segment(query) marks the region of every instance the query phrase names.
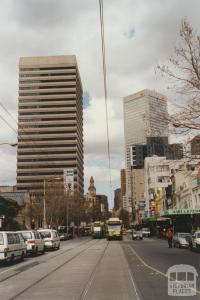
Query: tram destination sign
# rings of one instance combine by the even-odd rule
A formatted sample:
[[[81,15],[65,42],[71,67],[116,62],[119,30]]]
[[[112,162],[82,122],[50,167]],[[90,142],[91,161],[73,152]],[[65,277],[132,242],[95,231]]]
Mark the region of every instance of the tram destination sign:
[[[182,208],[184,209],[169,209],[164,212],[164,215],[175,215],[190,214],[200,214],[200,208],[190,209]]]

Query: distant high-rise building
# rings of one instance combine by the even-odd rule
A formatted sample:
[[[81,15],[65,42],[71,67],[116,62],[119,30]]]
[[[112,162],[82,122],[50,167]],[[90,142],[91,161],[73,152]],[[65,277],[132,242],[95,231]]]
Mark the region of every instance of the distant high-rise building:
[[[65,179],[65,174],[71,174],[73,182],[71,184],[74,190],[83,196],[83,110],[82,87],[76,57],[72,55],[58,56],[28,57],[20,58],[19,67],[19,101],[18,134],[17,169],[17,191],[23,191],[27,190],[36,193],[41,193],[42,186],[44,180]]]
[[[119,188],[117,189],[115,189],[114,192],[114,209],[117,210],[121,208],[122,208],[122,196],[121,189]]]
[[[122,209],[124,205],[123,204],[124,200],[125,202],[126,194],[126,171],[125,169],[121,169],[120,171],[120,175],[121,189],[121,193],[122,199],[121,197],[122,202],[120,206]]]
[[[132,190],[133,190],[132,183],[132,178],[131,170],[134,166],[133,155],[133,148],[137,145],[144,145],[148,146],[146,150],[154,151],[156,149],[160,151],[159,146],[160,144],[164,150],[164,144],[168,143],[168,132],[167,109],[167,101],[165,96],[156,92],[145,89],[147,90],[144,90],[124,98],[124,126],[125,142],[126,164],[126,206],[131,210],[132,205],[133,201]],[[144,164],[143,159],[145,158],[138,156],[138,161],[140,164]],[[139,152],[143,152],[144,148],[140,151],[138,147]],[[144,152],[143,154],[140,156],[144,156]]]

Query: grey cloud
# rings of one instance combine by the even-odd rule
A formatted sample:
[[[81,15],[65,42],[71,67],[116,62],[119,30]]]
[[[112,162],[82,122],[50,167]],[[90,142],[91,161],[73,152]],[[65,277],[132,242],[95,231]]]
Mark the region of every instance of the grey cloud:
[[[98,1],[89,0],[3,0],[0,3],[0,36],[1,40],[0,55],[0,98],[8,109],[16,115],[17,102],[18,61],[20,56],[43,55],[76,54],[84,89],[91,94],[91,105],[95,105],[98,99],[103,96],[103,85]],[[183,0],[169,0],[165,1],[157,0],[110,0],[104,2],[105,31],[109,102],[111,102],[114,110],[113,119],[122,121],[123,117],[122,104],[122,97],[144,88],[157,89],[161,92],[166,93],[165,82],[154,76],[154,69],[158,62],[165,62],[171,53],[178,36],[181,17],[187,15],[196,29],[200,27],[199,11],[200,5],[199,0]],[[85,150],[95,164],[95,158],[105,160],[106,146],[106,139],[93,142],[85,131]],[[122,163],[124,156],[123,151],[123,132],[120,132],[117,139],[112,136],[111,141],[111,147],[114,165],[117,169],[118,161]],[[0,174],[2,178],[15,177],[15,154],[11,153],[7,159],[11,162],[8,166],[2,161],[5,170]],[[3,128],[0,132],[0,140],[5,137],[7,131],[8,138],[13,137],[9,129]],[[124,36],[125,32],[133,34],[130,30],[134,28],[136,33],[134,37],[129,39]],[[10,167],[13,171],[11,177]]]

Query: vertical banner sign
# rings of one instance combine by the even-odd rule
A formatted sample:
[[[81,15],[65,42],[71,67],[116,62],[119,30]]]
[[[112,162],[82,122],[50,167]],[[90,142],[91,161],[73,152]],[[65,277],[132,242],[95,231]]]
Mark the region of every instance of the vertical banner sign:
[[[73,192],[74,190],[74,169],[70,168],[71,169],[65,169],[63,170],[64,174],[64,181],[65,191],[68,192]]]

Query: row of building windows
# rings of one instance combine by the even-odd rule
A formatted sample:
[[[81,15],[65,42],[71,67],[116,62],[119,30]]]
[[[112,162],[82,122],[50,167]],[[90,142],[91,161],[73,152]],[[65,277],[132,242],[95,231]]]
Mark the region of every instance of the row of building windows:
[[[22,103],[37,102],[47,102],[66,101],[66,102],[69,101],[75,101],[76,99],[75,95],[73,98],[73,96],[69,98],[62,98],[64,97],[60,98],[37,98],[29,99],[31,98],[27,99],[19,99],[19,104]]]
[[[38,74],[40,73],[34,74],[24,74],[20,73],[19,76],[19,78],[23,78],[36,77],[44,77],[63,76],[74,75],[77,73],[73,72],[68,72],[70,73],[48,73]]]
[[[38,151],[30,152],[18,152],[18,156],[34,155],[45,155],[45,154],[49,155],[54,154],[56,155],[59,154],[57,155],[62,154],[76,154],[77,152],[78,151],[64,150],[66,151],[58,150],[52,149],[54,150],[52,150],[45,152],[46,151],[42,152],[36,152]]]
[[[66,104],[59,104],[61,105],[56,104],[48,105],[50,104],[37,105],[39,104],[33,105],[33,104],[29,106],[21,106],[20,105],[19,110],[24,109],[24,110],[29,109],[35,109],[46,108],[44,109],[49,108],[56,109],[65,108],[72,107],[76,108],[76,104],[70,104],[64,103]]]
[[[75,147],[78,145],[71,143],[67,143],[69,144],[58,144],[42,145],[33,145],[35,144],[28,146],[30,145],[18,145],[18,149],[24,149],[35,148],[33,149],[38,148],[49,148],[64,147],[62,148],[71,147]]]
[[[31,93],[25,92],[27,93],[21,92],[19,90],[19,96],[31,96],[46,95],[55,95],[68,94],[72,94],[74,93],[75,95],[76,91],[63,91],[49,92],[43,91],[34,93],[30,92]]]
[[[18,162],[51,162],[58,161],[60,162],[65,161],[69,161],[74,160],[75,162],[76,158],[74,157],[69,157],[65,158],[61,157],[51,158],[47,156],[46,158],[39,156],[41,157],[33,158],[18,158]],[[76,157],[76,153],[75,151],[75,155]]]
[[[73,77],[75,78],[69,78],[63,79],[57,78],[59,79],[53,78],[50,80],[42,79],[44,80],[28,80],[30,79],[24,80],[19,80],[19,84],[28,84],[43,83],[53,83],[51,84],[55,83],[68,82],[72,82],[76,81],[76,76],[74,75]]]
[[[47,169],[62,168],[68,168],[72,165],[70,164],[71,165],[66,165],[62,164],[64,165],[43,165],[45,166],[41,165],[25,166],[19,166],[18,164],[18,170],[22,169],[24,170],[39,169]],[[73,164],[74,163],[77,161],[73,160]]]
[[[19,112],[19,116],[28,115],[46,115],[53,114],[51,115],[64,114],[69,114],[76,113],[76,111],[75,110],[72,110],[68,111],[53,111],[37,112]]]
[[[64,124],[66,123],[60,124],[52,124],[36,125],[19,125],[19,129],[23,129],[22,130],[26,128],[51,128],[58,127],[62,128],[63,126],[63,128],[70,127],[76,127],[76,123],[72,122],[71,124]]]
[[[77,68],[74,66],[60,66],[58,67],[39,67],[41,68],[35,67],[22,67],[21,66],[20,71],[34,71],[49,70],[61,70],[65,69],[63,70],[73,69],[73,70]]]
[[[38,176],[53,175],[63,175],[63,170],[59,171],[54,171],[48,170],[50,171],[44,171],[46,172],[42,171],[41,172],[39,171],[31,171],[31,173],[21,173],[17,172],[18,176],[22,176],[26,177],[27,175],[27,177],[32,176]],[[68,165],[66,166],[62,167],[64,168],[74,168],[78,166],[76,165]]]
[[[20,91],[23,90],[33,90],[38,89],[36,90],[40,89],[38,90],[45,89],[54,89],[65,88],[63,89],[70,88],[74,88],[75,85],[76,87],[76,82],[73,83],[75,84],[67,85],[45,85],[39,86],[41,85],[27,86],[25,87],[24,85],[22,88],[22,85],[19,89]]]
[[[31,118],[27,119],[23,118],[19,118],[19,123],[20,125],[23,121],[23,125],[25,123],[29,124],[28,123],[34,122],[32,123],[38,122],[42,122],[51,121],[51,122],[56,120],[59,121],[66,121],[66,117],[63,117],[65,118],[58,116],[56,119],[53,115],[52,117],[42,118]],[[76,117],[68,117],[67,115],[67,120],[76,120]]]
[[[68,129],[67,131],[55,131],[57,130],[53,131],[36,131],[24,132],[20,132],[20,135],[23,136],[28,135],[26,136],[30,135],[34,135],[47,134],[45,135],[52,134],[59,134],[57,135],[62,134],[74,133],[78,132],[76,130],[72,130]]]
[[[30,138],[22,138],[20,135],[20,139],[19,137],[18,142],[25,142],[23,143],[29,142],[33,142],[35,143],[37,141],[58,141],[59,144],[59,141],[64,141],[62,140],[64,139],[60,140],[59,137],[52,138],[48,137],[44,137],[40,138],[36,137]],[[70,140],[76,141],[76,137],[70,137]]]

